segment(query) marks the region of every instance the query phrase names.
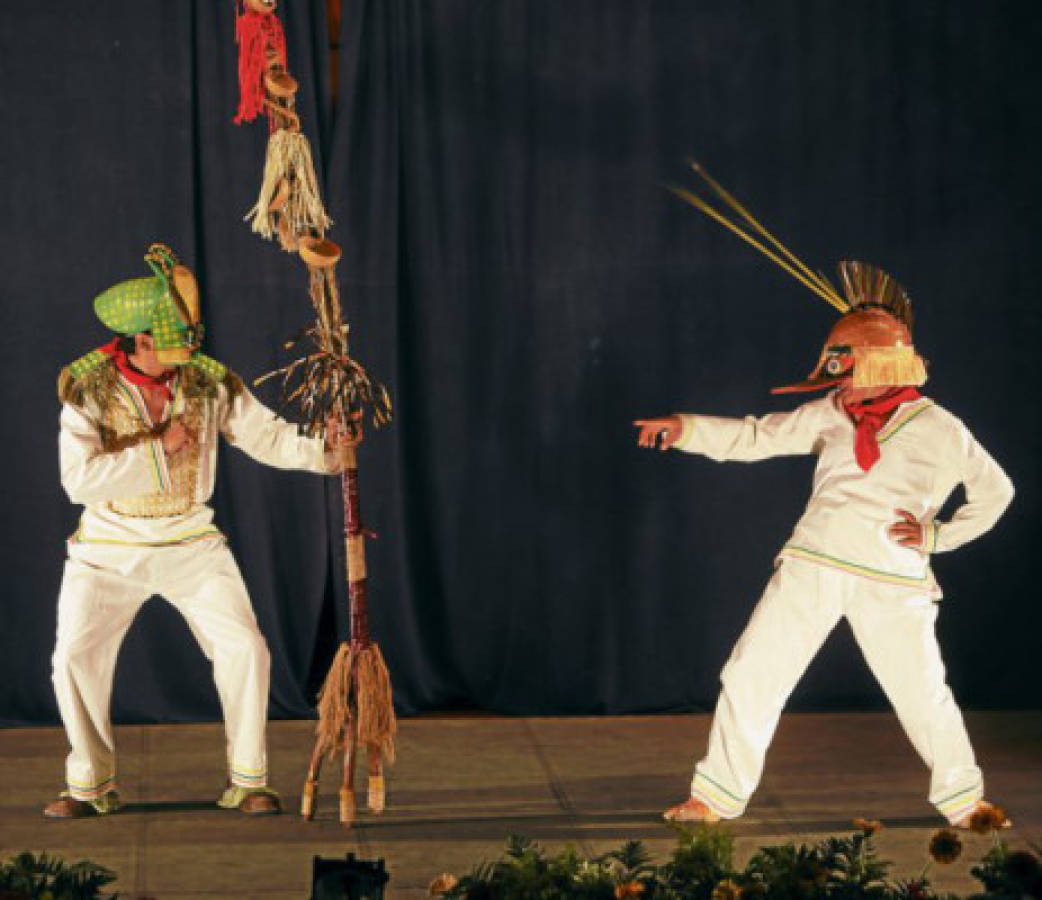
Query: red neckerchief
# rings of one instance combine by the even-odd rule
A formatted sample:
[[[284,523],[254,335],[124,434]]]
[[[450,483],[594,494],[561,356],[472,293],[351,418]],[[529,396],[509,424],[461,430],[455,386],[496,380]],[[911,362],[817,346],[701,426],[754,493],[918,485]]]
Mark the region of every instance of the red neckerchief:
[[[168,402],[174,398],[168,383],[176,377],[176,370],[170,369],[156,376],[149,375],[135,368],[130,361],[126,352],[119,348],[120,338],[116,338],[99,348],[104,353],[113,359],[120,373],[132,383],[138,386],[162,390]]]
[[[922,396],[915,387],[907,386],[895,388],[875,398],[851,403],[843,402],[844,408],[856,425],[854,446],[855,458],[863,471],[869,471],[881,456],[876,435],[887,422],[894,409],[903,403],[918,399]]]

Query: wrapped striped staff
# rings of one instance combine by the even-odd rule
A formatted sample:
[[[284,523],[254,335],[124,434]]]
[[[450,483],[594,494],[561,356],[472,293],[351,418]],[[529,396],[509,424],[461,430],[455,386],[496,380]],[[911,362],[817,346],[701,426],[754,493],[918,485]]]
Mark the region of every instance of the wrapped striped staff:
[[[271,134],[260,195],[249,215],[255,231],[269,239],[276,237],[284,250],[297,252],[307,267],[310,298],[317,318],[285,347],[291,349],[303,344],[303,354],[286,365],[257,379],[258,383],[273,377],[281,379],[281,408],[296,415],[302,433],[323,438],[330,428],[336,430],[343,464],[342,485],[351,637],[340,645],[319,694],[316,736],[301,797],[301,815],[310,820],[316,813],[319,777],[324,758],[343,754],[343,774],[339,797],[339,820],[349,827],[355,819],[355,771],[361,747],[366,751],[369,809],[379,814],[386,806],[384,762],[393,762],[396,724],[389,673],[379,647],[370,637],[365,554],[367,531],[361,519],[356,452],[367,413],[376,428],[390,421],[391,403],[387,391],[349,354],[347,330],[335,276],[341,249],[324,235],[331,222],[322,203],[309,148],[293,105],[298,83],[288,72],[285,42],[273,0],[236,0],[241,105],[235,123],[251,121],[266,111]]]

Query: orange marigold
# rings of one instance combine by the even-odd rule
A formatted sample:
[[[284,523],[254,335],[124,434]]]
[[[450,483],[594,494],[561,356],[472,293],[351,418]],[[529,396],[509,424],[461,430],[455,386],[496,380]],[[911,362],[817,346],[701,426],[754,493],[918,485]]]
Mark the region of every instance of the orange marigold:
[[[725,879],[715,886],[711,895],[712,900],[739,900],[742,894],[740,886],[730,879]]]
[[[979,834],[987,834],[992,831],[1003,827],[1007,817],[1003,809],[985,801],[981,801],[969,819],[968,825],[971,830]]]
[[[859,817],[852,820],[854,827],[863,832],[866,836],[870,836],[879,832],[883,826],[879,820],[869,820]]]
[[[959,857],[962,850],[962,843],[957,834],[950,829],[940,829],[931,839],[928,849],[931,856],[936,862],[943,864],[949,864]]]
[[[458,884],[458,879],[453,875],[449,873],[442,873],[430,882],[428,889],[428,894],[433,897],[442,895],[454,889]]]
[[[626,900],[629,898],[637,897],[644,894],[645,886],[636,880],[616,885],[614,893],[616,900]]]

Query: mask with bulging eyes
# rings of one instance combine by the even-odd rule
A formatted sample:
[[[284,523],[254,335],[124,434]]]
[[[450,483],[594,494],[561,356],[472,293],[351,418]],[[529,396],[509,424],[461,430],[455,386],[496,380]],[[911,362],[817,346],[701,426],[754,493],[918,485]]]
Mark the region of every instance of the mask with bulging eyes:
[[[822,373],[835,378],[846,376],[852,372],[854,365],[853,347],[842,345],[827,347],[821,367]]]
[[[843,379],[852,376],[854,387],[921,385],[926,381],[925,363],[914,350],[909,327],[883,308],[863,306],[849,311],[832,329],[815,368],[803,382],[773,389],[771,393],[789,393],[811,391],[835,386]]]

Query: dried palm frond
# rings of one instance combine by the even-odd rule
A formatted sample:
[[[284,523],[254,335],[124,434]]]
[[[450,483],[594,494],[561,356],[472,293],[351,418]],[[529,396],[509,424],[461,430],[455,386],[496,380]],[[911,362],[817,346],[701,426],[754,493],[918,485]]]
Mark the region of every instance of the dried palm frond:
[[[363,366],[349,356],[318,349],[254,380],[259,383],[274,377],[282,377],[280,412],[292,409],[298,419],[301,433],[314,437],[324,437],[329,417],[335,417],[346,423],[348,429],[357,428],[356,421],[368,414],[374,426],[379,427],[390,422],[392,413],[391,401],[385,386],[372,380]],[[314,328],[308,332],[314,337]]]
[[[309,339],[315,350],[255,379],[255,385],[277,376],[281,378],[280,411],[292,410],[296,414],[301,432],[313,437],[325,435],[328,418],[334,417],[343,422],[349,437],[355,437],[360,421],[367,413],[376,428],[391,422],[392,408],[390,396],[385,386],[371,378],[365,368],[348,354],[348,326],[342,322],[342,311],[333,267],[324,268],[309,266],[309,294],[317,315],[315,322],[284,343],[285,349],[293,349],[301,340]]]

